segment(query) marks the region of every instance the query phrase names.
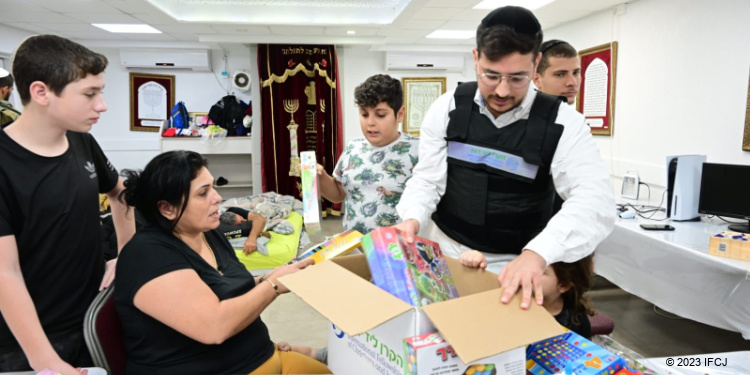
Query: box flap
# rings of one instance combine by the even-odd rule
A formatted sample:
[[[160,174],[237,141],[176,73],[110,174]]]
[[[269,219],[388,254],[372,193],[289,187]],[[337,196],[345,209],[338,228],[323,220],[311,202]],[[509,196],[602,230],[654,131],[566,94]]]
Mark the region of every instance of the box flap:
[[[482,269],[476,268],[465,267],[456,259],[446,256],[445,259],[454,281],[455,286],[458,292],[459,296],[463,297],[477,293],[495,289],[500,287],[497,274]]]
[[[507,305],[500,302],[501,294],[504,289],[494,289],[488,291],[426,306],[422,308],[442,335],[453,347],[455,351],[464,363],[469,363],[489,356],[551,337],[565,333],[565,329],[541,306],[532,303],[528,310],[520,309],[521,294],[517,293]]]
[[[338,327],[351,336],[357,336],[413,308],[409,305],[403,302],[332,261],[326,261],[296,273],[281,277],[279,281]]]

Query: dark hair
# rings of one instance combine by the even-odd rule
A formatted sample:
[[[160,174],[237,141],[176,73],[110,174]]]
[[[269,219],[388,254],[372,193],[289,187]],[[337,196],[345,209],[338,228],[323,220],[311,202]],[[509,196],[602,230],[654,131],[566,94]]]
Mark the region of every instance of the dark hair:
[[[491,61],[496,61],[515,52],[522,54],[527,54],[532,53],[532,59],[537,57],[543,37],[543,33],[540,29],[537,33],[531,34],[519,33],[513,28],[503,24],[488,26],[481,23],[477,29],[476,37],[478,57],[484,54]]]
[[[577,57],[577,52],[575,48],[567,42],[553,39],[545,42],[542,44],[541,49],[542,56],[539,64],[537,68],[537,73],[543,74],[549,66],[549,57],[561,57],[568,58]]]
[[[8,75],[4,77],[0,77],[0,88],[6,87],[13,86],[14,82],[13,76],[9,73]]]
[[[389,76],[390,75],[377,74],[368,78],[361,84],[355,88],[355,103],[361,108],[370,108],[375,107],[382,102],[386,102],[394,111],[395,116],[403,105],[403,93],[402,86],[400,81]]]
[[[118,200],[136,208],[147,223],[154,224],[171,233],[182,216],[189,200],[191,180],[195,179],[201,169],[207,166],[207,160],[197,152],[178,150],[163,153],[158,155],[149,162],[143,171],[123,170],[121,174],[125,179],[125,189],[120,193]],[[170,220],[163,216],[159,210],[159,204],[161,200],[175,207],[181,207],[177,216],[174,220]]]
[[[569,288],[562,296],[566,306],[570,306],[574,311],[580,311],[590,316],[594,316],[594,311],[588,298],[585,294],[591,287],[593,272],[593,254],[576,262],[570,263],[559,262],[551,264],[551,268],[555,273],[559,284]],[[577,320],[576,314],[573,314],[573,323],[580,324]]]
[[[54,94],[59,96],[65,87],[70,83],[76,80],[85,78],[88,74],[97,75],[104,71],[108,63],[106,57],[70,40],[54,35],[36,35],[28,38],[22,42],[13,54],[12,63],[12,71],[17,83],[17,90],[23,104],[27,104],[31,100],[30,91],[30,85],[37,80],[46,84]]]

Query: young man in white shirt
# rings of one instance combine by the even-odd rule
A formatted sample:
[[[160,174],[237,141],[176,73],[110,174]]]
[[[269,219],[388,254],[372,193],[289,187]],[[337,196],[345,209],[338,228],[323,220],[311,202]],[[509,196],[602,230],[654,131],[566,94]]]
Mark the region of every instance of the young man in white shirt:
[[[541,27],[535,16],[524,8],[508,6],[493,11],[484,18],[477,31],[477,47],[473,52],[477,81],[465,83],[437,99],[425,115],[421,130],[420,159],[397,207],[402,223],[398,225],[410,243],[416,233],[440,243],[444,253],[457,258],[469,250],[480,250],[489,264],[478,264],[496,272],[502,268],[498,281],[506,289],[501,300],[507,304],[520,287],[522,291],[521,308],[528,309],[533,291],[537,305],[543,302],[541,279],[545,266],[559,261],[574,262],[592,253],[597,244],[610,233],[614,225],[614,200],[607,170],[583,117],[558,98],[537,92],[531,82],[540,60]],[[555,191],[566,201],[561,210],[554,215],[552,209]]]
[[[581,84],[581,64],[580,59],[575,48],[565,41],[553,39],[545,42],[541,45],[541,51],[542,56],[533,79],[535,86],[542,92],[550,95],[565,96],[567,103],[571,105],[575,103]]]

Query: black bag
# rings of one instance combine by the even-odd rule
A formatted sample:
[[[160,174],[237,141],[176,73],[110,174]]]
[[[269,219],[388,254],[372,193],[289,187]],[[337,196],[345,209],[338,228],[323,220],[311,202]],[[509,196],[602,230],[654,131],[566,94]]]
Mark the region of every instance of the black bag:
[[[208,115],[213,123],[220,126],[228,131],[228,136],[238,135],[237,127],[243,126],[243,119],[245,116],[245,111],[249,106],[232,95],[225,96],[210,108]]]

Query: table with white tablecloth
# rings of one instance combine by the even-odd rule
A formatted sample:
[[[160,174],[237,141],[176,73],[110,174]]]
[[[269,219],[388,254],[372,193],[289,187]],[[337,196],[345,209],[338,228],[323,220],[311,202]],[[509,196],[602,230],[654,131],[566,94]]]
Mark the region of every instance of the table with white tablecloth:
[[[675,231],[648,231],[640,228],[640,223],[655,223],[638,217],[637,219],[619,219],[612,234],[598,246],[595,257],[595,272],[609,280],[624,290],[675,314],[709,325],[741,333],[745,339],[750,339],[750,262],[713,256],[708,253],[710,237],[727,229],[726,224],[716,219],[710,220],[704,218],[699,222],[670,222]]]

